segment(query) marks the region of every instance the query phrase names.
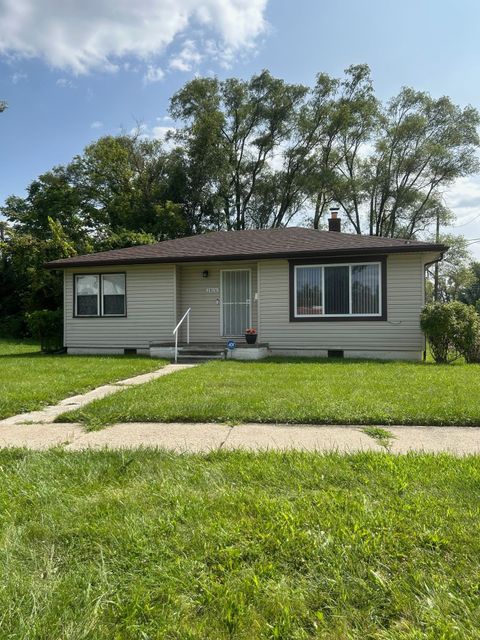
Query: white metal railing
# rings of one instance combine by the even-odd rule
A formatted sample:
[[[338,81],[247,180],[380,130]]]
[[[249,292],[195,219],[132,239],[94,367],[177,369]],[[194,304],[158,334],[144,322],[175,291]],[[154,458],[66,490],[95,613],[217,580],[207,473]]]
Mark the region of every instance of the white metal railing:
[[[175,363],[177,363],[178,355],[178,331],[185,319],[187,319],[187,344],[191,343],[190,342],[190,314],[191,308],[188,308],[184,315],[178,323],[173,332],[175,339]]]

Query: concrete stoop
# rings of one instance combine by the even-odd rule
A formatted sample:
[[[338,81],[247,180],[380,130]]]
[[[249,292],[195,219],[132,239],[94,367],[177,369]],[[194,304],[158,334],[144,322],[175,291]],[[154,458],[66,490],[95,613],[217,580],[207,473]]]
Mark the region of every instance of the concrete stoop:
[[[230,359],[250,361],[263,359],[269,355],[269,349],[267,344],[257,344],[251,345],[243,343],[237,344],[233,349],[229,349],[225,343],[180,343],[178,346],[178,362],[187,362]],[[166,343],[152,343],[149,349],[151,357],[164,358],[174,361],[175,355],[175,345],[171,342]]]

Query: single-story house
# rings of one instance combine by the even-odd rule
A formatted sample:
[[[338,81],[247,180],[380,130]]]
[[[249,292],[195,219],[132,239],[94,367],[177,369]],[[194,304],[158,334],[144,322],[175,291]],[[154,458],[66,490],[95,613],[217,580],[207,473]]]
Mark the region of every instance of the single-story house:
[[[174,330],[183,318],[177,332],[181,353],[223,351],[229,345],[228,356],[246,359],[272,354],[405,359],[420,360],[426,345],[418,321],[424,302],[425,266],[441,259],[446,246],[433,243],[341,233],[339,219],[333,215],[327,231],[296,227],[273,229],[214,232],[151,244],[89,254],[48,262],[47,268],[64,270],[64,343],[69,353],[147,353],[158,356],[174,356]],[[258,343],[250,348],[245,343],[245,330],[254,327],[258,335]]]

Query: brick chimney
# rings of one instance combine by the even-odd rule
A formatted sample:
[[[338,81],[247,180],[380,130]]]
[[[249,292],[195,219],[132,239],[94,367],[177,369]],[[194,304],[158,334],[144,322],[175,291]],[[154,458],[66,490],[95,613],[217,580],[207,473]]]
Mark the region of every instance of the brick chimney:
[[[328,220],[328,231],[338,232],[342,231],[341,230],[341,220],[337,217],[338,213],[339,207],[330,207],[330,217]]]

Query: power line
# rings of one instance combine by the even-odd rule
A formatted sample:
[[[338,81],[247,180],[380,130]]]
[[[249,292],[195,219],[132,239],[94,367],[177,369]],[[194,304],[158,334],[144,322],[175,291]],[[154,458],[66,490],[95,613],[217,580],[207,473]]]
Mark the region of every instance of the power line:
[[[449,225],[454,228],[458,228],[466,226],[470,224],[480,217],[480,213],[476,214],[475,214],[473,218],[472,218],[466,222],[459,224],[453,225]]]

